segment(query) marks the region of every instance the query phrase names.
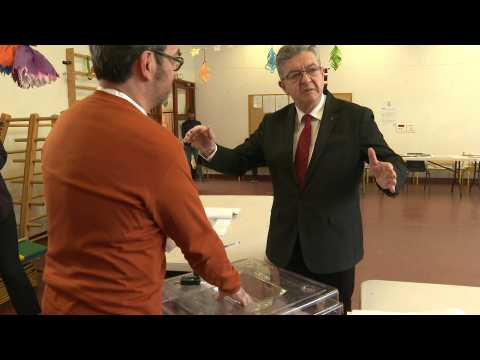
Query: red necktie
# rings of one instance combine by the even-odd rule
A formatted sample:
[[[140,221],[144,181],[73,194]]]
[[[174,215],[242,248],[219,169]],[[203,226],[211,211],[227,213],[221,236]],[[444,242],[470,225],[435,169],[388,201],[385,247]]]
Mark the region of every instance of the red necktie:
[[[298,182],[301,188],[303,188],[305,176],[308,168],[308,163],[309,155],[311,140],[311,117],[309,114],[305,114],[302,119],[302,122],[304,122],[304,127],[300,136],[297,147],[295,158],[295,170]]]

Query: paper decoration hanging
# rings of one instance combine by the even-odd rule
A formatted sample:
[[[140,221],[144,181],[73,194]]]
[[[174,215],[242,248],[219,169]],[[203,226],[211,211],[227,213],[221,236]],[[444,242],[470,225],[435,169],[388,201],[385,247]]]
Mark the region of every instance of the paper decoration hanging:
[[[342,54],[339,48],[335,45],[331,51],[330,56],[330,64],[332,68],[336,71],[339,67],[342,60]]]
[[[204,50],[204,59],[203,63],[200,68],[200,79],[205,83],[207,83],[211,77],[210,70],[207,65],[206,61],[205,48]]]
[[[198,48],[192,48],[190,52],[193,58],[194,57],[196,56],[199,55],[200,49]]]
[[[268,53],[267,58],[267,63],[265,66],[265,67],[270,73],[274,73],[274,72],[276,68],[276,55],[274,50],[273,47],[271,47]]]
[[[9,75],[11,74],[16,50],[20,45],[0,45],[0,74]]]
[[[6,75],[10,75],[20,88],[26,89],[36,87],[40,87],[55,81],[59,76],[52,65],[41,53],[27,45],[0,45],[0,73]]]
[[[200,68],[200,79],[205,83],[207,83],[210,79],[211,76],[210,71],[206,63],[203,63]]]

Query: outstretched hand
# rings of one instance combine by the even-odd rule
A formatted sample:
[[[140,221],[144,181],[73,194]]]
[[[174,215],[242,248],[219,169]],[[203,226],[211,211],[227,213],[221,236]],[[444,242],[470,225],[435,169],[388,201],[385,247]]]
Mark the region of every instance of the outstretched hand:
[[[388,162],[382,162],[377,159],[375,151],[372,147],[368,148],[369,166],[369,171],[373,174],[378,185],[383,189],[388,190],[393,193],[395,193],[397,178],[396,173],[392,164]]]
[[[204,125],[197,125],[187,132],[183,140],[184,143],[190,144],[196,149],[204,156],[207,157],[211,155],[214,151],[216,147],[214,134],[212,130],[208,127]]]

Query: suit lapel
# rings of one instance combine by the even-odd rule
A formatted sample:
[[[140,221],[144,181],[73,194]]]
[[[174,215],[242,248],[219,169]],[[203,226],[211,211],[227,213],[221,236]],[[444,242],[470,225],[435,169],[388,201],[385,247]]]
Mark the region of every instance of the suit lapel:
[[[312,177],[315,172],[315,168],[318,166],[319,160],[325,148],[327,141],[334,126],[338,117],[338,103],[336,99],[327,91],[327,97],[324,110],[319,129],[313,153],[308,167],[306,176],[305,181],[304,188],[307,186]]]

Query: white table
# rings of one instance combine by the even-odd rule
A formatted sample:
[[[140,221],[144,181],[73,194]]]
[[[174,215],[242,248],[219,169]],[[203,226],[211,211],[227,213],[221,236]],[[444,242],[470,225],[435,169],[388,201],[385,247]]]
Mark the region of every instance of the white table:
[[[475,174],[476,172],[476,167],[479,157],[471,155],[434,155],[430,154],[428,155],[424,154],[420,155],[410,155],[401,155],[404,161],[424,161],[429,162],[440,167],[453,172],[453,178],[451,188],[451,192],[453,193],[455,185],[458,185],[460,197],[462,197],[462,188],[460,178],[460,173],[463,163],[475,164]],[[440,162],[450,162],[453,164],[453,168],[437,163]],[[475,180],[475,175],[472,183],[472,185]],[[471,191],[471,185],[470,188]]]
[[[477,167],[480,167],[479,165],[480,161],[480,155],[471,155],[469,156],[471,160],[470,164],[473,162],[474,167],[473,178],[471,182],[470,181],[469,191],[469,193],[476,182],[479,187],[480,187],[480,179],[477,178],[477,172],[479,169],[477,170]]]
[[[231,195],[224,196],[214,195],[205,195],[200,197],[204,207],[215,207],[240,208],[240,214],[233,219],[223,240],[224,244],[228,244],[239,241],[240,244],[226,248],[226,253],[231,262],[247,258],[253,258],[261,260],[266,260],[266,244],[268,232],[271,209],[273,202],[273,196],[253,196]],[[180,271],[190,272],[191,268],[178,247],[166,255],[167,265],[167,271]]]
[[[461,286],[453,285],[421,283],[375,280],[368,280],[361,283],[361,310],[372,310],[390,312],[422,312],[449,309],[459,309],[463,310],[465,314],[480,315],[480,287]]]

